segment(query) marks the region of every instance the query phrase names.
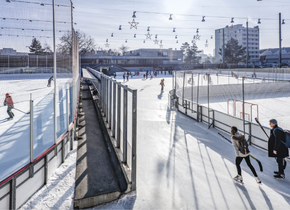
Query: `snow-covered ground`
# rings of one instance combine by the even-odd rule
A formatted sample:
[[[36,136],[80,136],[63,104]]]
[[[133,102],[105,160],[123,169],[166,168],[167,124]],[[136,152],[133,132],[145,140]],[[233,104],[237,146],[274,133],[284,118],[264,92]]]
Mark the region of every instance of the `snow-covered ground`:
[[[159,78],[149,79],[136,78],[122,83],[138,89],[138,103],[137,170],[137,194],[131,193],[116,201],[92,208],[93,209],[220,209],[290,209],[290,201],[289,182],[290,170],[289,166],[285,171],[286,177],[285,181],[273,179],[273,171],[277,169],[277,164],[273,158],[268,158],[266,152],[250,147],[251,153],[263,163],[264,171],[260,172],[257,164],[253,159],[251,160],[263,184],[258,186],[244,161],[242,164],[242,173],[244,180],[244,185],[237,184],[231,180],[237,174],[234,162],[235,154],[232,145],[219,136],[216,129],[208,130],[206,125],[196,122],[180,113],[168,108],[168,93],[172,88],[172,81],[171,77],[165,77],[165,93],[160,93],[160,75]],[[64,173],[65,179],[57,176],[63,172],[71,171],[74,166],[70,165],[66,161],[67,167],[56,171],[52,182],[34,196],[23,208],[28,209],[72,209],[72,201],[68,202],[72,196],[74,173]]]
[[[60,209],[58,210],[67,209],[73,209],[73,205],[75,182],[76,159],[77,155],[77,141],[74,141],[74,150],[70,151],[67,158],[63,164],[57,169],[49,179],[47,185],[45,186],[32,196],[20,209],[23,210],[41,209],[42,210],[46,209],[49,210]]]

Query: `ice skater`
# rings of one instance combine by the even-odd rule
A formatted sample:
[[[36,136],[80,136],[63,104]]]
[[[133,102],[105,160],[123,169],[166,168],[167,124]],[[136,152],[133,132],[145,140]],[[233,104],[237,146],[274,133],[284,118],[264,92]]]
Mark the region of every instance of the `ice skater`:
[[[164,86],[165,86],[164,82],[164,78],[163,78],[160,83],[161,87],[161,92],[164,92]]]
[[[6,119],[8,120],[12,120],[14,116],[14,112],[13,114],[12,109],[14,108],[14,104],[12,98],[9,94],[10,93],[6,93],[6,97],[4,101],[4,106],[8,105],[6,106],[8,106],[7,108],[7,112],[9,116],[10,117]]]
[[[289,156],[289,152],[287,147],[282,143],[285,142],[285,134],[282,128],[278,127],[278,124],[276,119],[271,119],[269,122],[270,127],[272,128],[268,143],[268,156],[271,157],[275,157],[278,164],[278,171],[274,171],[274,178],[280,178],[285,179],[284,169],[286,168],[286,162],[284,158]]]
[[[52,75],[48,80],[48,82],[47,87],[51,87],[51,82],[54,80]]]
[[[244,135],[239,133],[237,127],[233,126],[231,128],[231,138],[232,144],[234,148],[236,155],[236,157],[235,162],[238,174],[238,175],[233,178],[234,181],[241,182],[242,184],[243,180],[241,173],[241,169],[240,165],[243,159],[245,159],[248,166],[251,170],[254,176],[257,183],[261,183],[261,181],[258,176],[255,170],[250,161],[249,153],[250,153],[247,142],[244,136]]]
[[[123,82],[125,82],[126,74],[124,71],[123,78]]]

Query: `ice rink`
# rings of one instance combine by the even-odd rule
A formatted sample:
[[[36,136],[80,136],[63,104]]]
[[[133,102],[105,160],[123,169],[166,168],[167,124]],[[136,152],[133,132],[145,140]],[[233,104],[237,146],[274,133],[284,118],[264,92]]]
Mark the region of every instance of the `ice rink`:
[[[235,164],[235,154],[232,145],[220,137],[215,129],[208,130],[206,125],[198,123],[175,110],[168,110],[168,93],[172,85],[172,78],[165,78],[165,93],[160,92],[160,76],[151,80],[137,79],[130,80],[124,84],[138,89],[138,105],[137,172],[137,197],[126,196],[119,201],[94,208],[95,209],[223,209],[286,209],[290,208],[289,173],[289,167],[285,172],[287,178],[283,181],[273,179],[273,171],[278,169],[274,158],[268,158],[266,152],[250,147],[251,153],[262,162],[265,171],[260,173],[257,162],[251,160],[263,184],[259,186],[244,161],[242,165],[244,186],[233,182],[232,178],[237,174]]]
[[[31,93],[34,105],[33,121],[34,127],[34,157],[36,157],[42,153],[46,147],[47,149],[54,144],[53,107],[53,102],[54,82],[51,83],[51,87],[47,87],[48,80],[53,74],[11,74],[7,75],[1,75],[0,80],[0,161],[0,166],[1,170],[0,175],[0,181],[18,170],[22,167],[29,163],[30,151],[30,114],[25,114],[30,111],[30,95]],[[5,120],[8,116],[7,111],[7,106],[3,106],[6,92],[12,96],[14,103],[14,109],[12,110],[15,116],[13,120],[9,121]],[[68,85],[70,78],[66,77],[69,75],[57,75],[57,87],[60,89]],[[58,119],[61,119],[59,110],[57,113]],[[58,120],[59,123],[62,120]]]
[[[259,186],[244,161],[241,165],[244,185],[233,182],[232,178],[237,175],[235,164],[235,154],[232,145],[218,135],[218,131],[212,128],[208,129],[206,125],[195,121],[174,110],[168,109],[168,94],[172,87],[172,77],[160,75],[156,78],[144,80],[140,77],[124,82],[120,79],[122,83],[138,89],[138,97],[137,127],[138,131],[137,142],[137,195],[127,195],[117,201],[93,208],[94,209],[189,209],[218,209],[222,210],[267,209],[290,209],[290,171],[289,167],[285,170],[286,180],[273,180],[273,171],[277,170],[277,165],[274,158],[268,158],[267,153],[250,146],[251,154],[262,162],[264,171],[260,173],[258,165],[252,158],[251,161],[263,183]],[[71,204],[64,202],[71,198],[71,183],[62,184],[60,189],[57,185],[58,181],[51,183],[48,189],[56,188],[61,199],[51,197],[51,192],[43,189],[28,202],[37,204],[37,208],[46,209],[52,206],[64,209],[71,209]],[[165,91],[161,94],[160,80],[165,77]],[[25,209],[30,209],[27,205]]]

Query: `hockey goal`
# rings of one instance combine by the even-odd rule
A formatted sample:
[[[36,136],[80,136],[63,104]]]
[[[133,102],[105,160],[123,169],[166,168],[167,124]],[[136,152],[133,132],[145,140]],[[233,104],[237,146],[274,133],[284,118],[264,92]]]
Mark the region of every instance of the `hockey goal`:
[[[246,110],[243,110],[243,101],[234,99],[228,99],[227,104],[227,113],[229,114],[240,118],[243,119],[243,112],[245,116],[245,120],[250,121],[252,122],[255,117],[256,119],[256,116],[259,120],[259,115],[258,104],[251,103],[249,102],[245,102],[244,109]]]

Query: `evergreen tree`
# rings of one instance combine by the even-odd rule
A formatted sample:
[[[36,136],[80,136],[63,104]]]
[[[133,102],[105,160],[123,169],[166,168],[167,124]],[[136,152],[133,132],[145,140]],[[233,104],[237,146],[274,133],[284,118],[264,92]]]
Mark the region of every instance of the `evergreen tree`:
[[[225,62],[231,64],[236,64],[247,61],[246,60],[246,47],[242,47],[242,45],[239,45],[237,40],[233,38],[232,38],[226,43],[225,48],[225,53],[224,58],[225,56]],[[222,57],[222,49],[219,49],[219,53]],[[248,59],[250,59],[250,56],[248,56]]]
[[[41,45],[40,41],[35,38],[33,38],[31,45],[29,47],[30,52],[36,55],[40,55],[44,53],[44,50]]]
[[[201,59],[201,57],[197,55],[199,54],[197,53],[201,53],[202,52],[198,50],[198,48],[195,43],[194,43],[191,47],[189,43],[185,42],[186,43],[183,43],[180,49],[183,51],[184,57],[184,62],[187,64],[199,64]]]

